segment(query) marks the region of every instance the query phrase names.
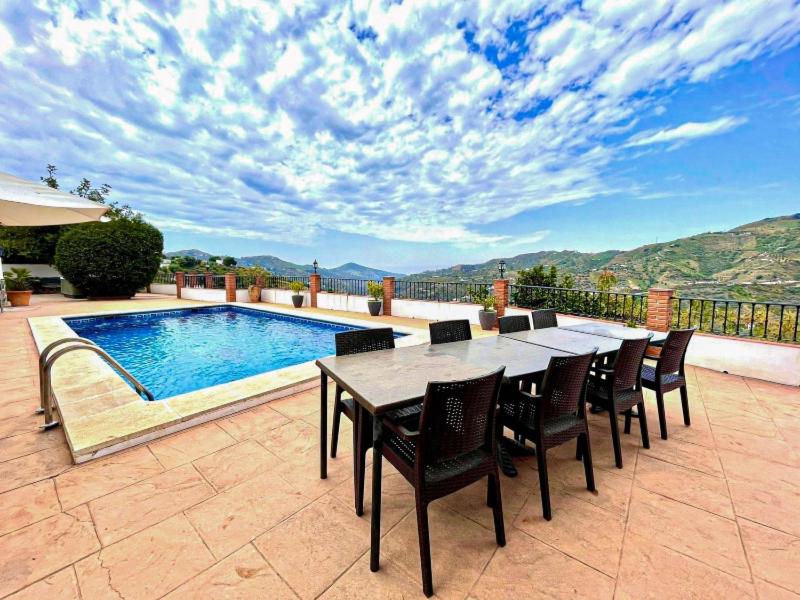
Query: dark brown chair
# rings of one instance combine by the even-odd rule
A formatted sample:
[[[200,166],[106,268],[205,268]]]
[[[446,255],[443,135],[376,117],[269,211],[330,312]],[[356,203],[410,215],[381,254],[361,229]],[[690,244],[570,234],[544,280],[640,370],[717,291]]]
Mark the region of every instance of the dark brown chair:
[[[526,315],[512,315],[510,316],[503,316],[498,319],[499,331],[500,334],[505,334],[531,330],[530,318]]]
[[[623,466],[618,419],[619,414],[625,414],[625,432],[629,433],[633,407],[637,407],[636,415],[639,419],[643,448],[650,448],[645,408],[640,375],[645,353],[652,335],[643,338],[624,340],[616,354],[614,362],[610,368],[600,366],[594,367],[594,374],[589,379],[587,393],[587,401],[608,411],[616,466],[620,470]]]
[[[687,427],[691,425],[690,419],[684,362],[689,343],[695,330],[695,328],[680,330],[671,330],[668,334],[660,354],[657,358],[648,356],[648,360],[656,360],[656,367],[645,364],[642,366],[641,377],[642,386],[655,391],[658,410],[661,439],[668,439],[664,400],[664,394],[676,389],[680,390],[684,422]]]
[[[446,343],[470,340],[472,339],[471,329],[468,319],[461,320],[452,320],[433,322],[429,324],[430,338],[432,344]]]
[[[535,330],[546,328],[558,327],[557,316],[554,309],[540,309],[532,311],[532,318],[534,331]]]
[[[501,424],[535,443],[538,465],[543,514],[546,520],[552,519],[546,458],[546,451],[576,438],[578,445],[576,458],[583,459],[587,487],[591,492],[595,490],[588,426],[585,413],[585,402],[587,382],[591,365],[595,359],[595,351],[587,354],[551,358],[543,381],[541,393],[536,395],[520,392],[518,403],[504,402],[501,406]]]
[[[432,574],[427,505],[437,499],[453,493],[488,476],[487,503],[493,511],[497,545],[505,546],[505,537],[495,435],[499,391],[505,367],[479,378],[460,381],[432,382],[428,385],[417,430],[411,430],[391,419],[384,419],[385,432],[382,455],[414,486],[415,492],[423,591],[427,597],[433,594]]]

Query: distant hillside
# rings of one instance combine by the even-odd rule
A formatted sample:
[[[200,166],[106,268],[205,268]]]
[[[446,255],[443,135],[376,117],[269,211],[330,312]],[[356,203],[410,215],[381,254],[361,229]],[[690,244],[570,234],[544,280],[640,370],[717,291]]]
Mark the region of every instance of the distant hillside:
[[[574,274],[579,287],[590,287],[597,270],[609,269],[617,275],[620,289],[644,289],[656,285],[667,286],[682,291],[684,295],[795,301],[800,298],[800,213],[793,215],[766,219],[738,227],[729,231],[705,233],[668,242],[647,245],[627,251],[610,251],[594,253],[544,251],[519,255],[505,259],[508,268],[507,275],[513,279],[518,270],[539,264],[554,265],[560,270]],[[422,280],[431,278],[461,281],[489,281],[497,276],[498,258],[479,264],[454,266],[450,268],[410,275],[406,279]]]
[[[296,264],[270,255],[255,255],[236,258],[238,266],[261,266],[274,275],[300,276],[313,273],[313,266]],[[380,279],[385,276],[395,276],[402,277],[404,274],[391,272],[373,268],[350,262],[334,268],[319,268],[318,272],[324,277],[362,279]],[[208,260],[213,254],[195,249],[189,249],[164,253],[166,257],[181,256],[191,256],[197,259]]]

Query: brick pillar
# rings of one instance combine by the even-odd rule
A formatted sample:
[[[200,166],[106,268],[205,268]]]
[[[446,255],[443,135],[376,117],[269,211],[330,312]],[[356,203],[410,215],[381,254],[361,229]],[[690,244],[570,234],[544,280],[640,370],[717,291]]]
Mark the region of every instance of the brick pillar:
[[[184,287],[184,272],[175,272],[176,291],[176,295],[179,300],[181,297],[182,288]]]
[[[310,306],[313,308],[317,308],[317,295],[321,288],[321,274],[315,273],[309,275],[310,302]]]
[[[495,301],[495,310],[496,308],[498,318],[504,316],[506,306],[508,306],[509,290],[509,279],[498,279],[493,281]]]
[[[395,292],[395,277],[388,276],[390,277],[383,277],[383,315],[388,316],[392,316],[392,302]]]
[[[212,289],[213,287],[213,275],[210,271],[206,271],[204,275],[205,275],[205,288],[208,289]]]
[[[672,297],[675,290],[659,288],[652,288],[648,290],[648,300],[646,326],[651,330],[665,332],[670,330],[672,319]]]
[[[235,272],[229,272],[225,274],[225,298],[226,302],[234,302],[236,299],[236,276]]]

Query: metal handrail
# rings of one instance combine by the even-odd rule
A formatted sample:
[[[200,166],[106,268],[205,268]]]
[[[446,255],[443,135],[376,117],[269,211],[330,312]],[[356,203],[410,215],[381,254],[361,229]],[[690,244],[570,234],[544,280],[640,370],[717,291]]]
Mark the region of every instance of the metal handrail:
[[[42,428],[47,429],[58,424],[53,415],[53,406],[51,400],[52,387],[51,382],[51,373],[53,365],[58,358],[70,352],[77,350],[89,350],[99,355],[124,376],[134,387],[139,394],[145,396],[148,401],[154,401],[155,399],[151,392],[105,351],[91,341],[80,338],[66,338],[67,341],[78,341],[77,344],[60,349],[46,359],[42,373],[42,378],[40,389],[43,395],[41,401],[45,416],[45,422]],[[54,342],[42,352],[49,352],[52,346],[59,345]],[[58,343],[66,343],[63,339]]]
[[[65,343],[74,342],[92,345],[96,345],[93,341],[86,338],[78,337],[62,338],[51,343],[44,348],[39,357],[39,363],[38,367],[39,371],[40,393],[40,407],[36,410],[36,414],[41,414],[45,412],[45,365],[51,351],[56,347]]]

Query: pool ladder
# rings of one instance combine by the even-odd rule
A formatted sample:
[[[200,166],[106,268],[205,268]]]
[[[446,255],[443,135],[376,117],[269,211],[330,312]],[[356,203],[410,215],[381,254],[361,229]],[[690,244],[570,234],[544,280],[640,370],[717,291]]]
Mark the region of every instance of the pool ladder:
[[[88,339],[79,337],[69,337],[54,341],[44,348],[39,357],[40,401],[40,407],[35,413],[45,415],[45,422],[41,428],[45,430],[58,425],[59,421],[55,419],[53,411],[51,376],[52,367],[56,360],[67,353],[78,350],[87,350],[98,354],[125,378],[135,389],[140,396],[144,396],[146,400],[153,402],[154,398],[151,392],[104,350]],[[57,347],[71,342],[71,345],[55,350]]]

